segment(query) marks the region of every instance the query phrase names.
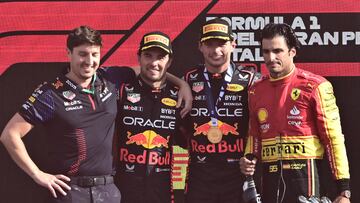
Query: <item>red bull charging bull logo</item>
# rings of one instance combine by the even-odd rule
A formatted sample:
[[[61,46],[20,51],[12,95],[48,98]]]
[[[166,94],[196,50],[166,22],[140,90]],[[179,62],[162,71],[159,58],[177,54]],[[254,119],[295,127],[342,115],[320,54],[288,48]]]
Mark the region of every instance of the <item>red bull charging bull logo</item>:
[[[219,120],[218,121],[218,128],[219,128],[223,135],[227,135],[230,133],[234,135],[239,135],[239,133],[237,131],[238,127],[238,123],[235,123],[234,126],[228,124]],[[196,122],[194,125],[194,131],[195,129],[194,136],[201,135],[201,134],[207,136],[208,133],[211,127],[211,123],[210,121],[207,123],[205,123],[199,126],[197,126]]]
[[[138,145],[142,145],[143,147],[148,149],[152,149],[156,147],[160,147],[162,146],[168,148],[169,136],[168,136],[165,138],[155,132],[151,130],[145,130],[147,131],[133,135],[130,134],[132,133],[128,131],[127,133],[128,141],[127,140],[126,144],[132,144],[134,143]]]
[[[225,140],[223,140],[216,144],[212,143],[206,144],[200,143],[196,140],[191,140],[191,149],[189,149],[193,152],[200,153],[225,153],[229,152],[234,153],[239,153],[243,151],[243,139],[238,139],[238,138],[233,142],[228,142]],[[230,134],[235,135],[240,135],[237,131],[238,127],[238,123],[235,123],[234,126],[228,124],[224,122],[218,120],[218,127],[222,134],[222,135],[226,136]],[[196,122],[194,125],[194,136],[203,135],[208,136],[208,134],[211,128],[211,122],[207,122],[199,126],[197,126]]]

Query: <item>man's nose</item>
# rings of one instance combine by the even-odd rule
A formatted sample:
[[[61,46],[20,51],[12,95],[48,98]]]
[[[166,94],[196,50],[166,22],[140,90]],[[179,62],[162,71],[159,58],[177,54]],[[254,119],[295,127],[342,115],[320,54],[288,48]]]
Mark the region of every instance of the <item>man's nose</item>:
[[[275,53],[270,52],[269,54],[269,58],[271,61],[275,60],[277,56],[276,55]]]
[[[215,47],[214,47],[213,51],[215,52],[213,53],[220,54],[222,53],[222,51],[221,47],[217,46]]]
[[[97,58],[91,55],[88,55],[85,60],[86,64],[91,65],[93,65],[96,60],[94,59]]]
[[[154,59],[151,64],[154,66],[157,66],[159,62],[159,60],[158,59]]]

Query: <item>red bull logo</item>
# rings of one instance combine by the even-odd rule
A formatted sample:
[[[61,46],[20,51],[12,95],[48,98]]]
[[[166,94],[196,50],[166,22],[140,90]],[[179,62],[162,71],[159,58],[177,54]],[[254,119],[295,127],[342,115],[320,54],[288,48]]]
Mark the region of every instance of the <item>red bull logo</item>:
[[[237,152],[243,152],[243,139],[238,139],[233,143],[229,143],[225,141],[224,140],[217,144],[210,144],[204,145],[199,143],[195,140],[191,140],[191,148],[192,152],[201,153],[218,153]]]
[[[224,136],[225,135],[231,134],[234,135],[239,135],[239,133],[237,131],[238,127],[238,123],[235,123],[234,126],[228,124],[219,120],[218,121],[218,127]],[[211,126],[211,122],[210,121],[207,123],[205,123],[199,126],[198,127],[196,123],[194,123],[194,127],[195,133],[194,131],[194,136],[203,134],[203,135],[207,136],[208,133]]]
[[[128,131],[127,134],[128,140],[126,143],[127,145],[135,143],[137,145],[141,145],[145,148],[150,149],[152,149],[156,147],[163,147],[167,148],[169,147],[168,145],[170,136],[167,136],[167,138],[165,138],[162,136],[151,130],[147,130],[143,132],[133,135],[130,134],[132,133]]]
[[[166,165],[170,165],[171,157],[170,152],[167,152],[163,155],[159,155],[158,152],[154,151],[149,151],[145,150],[141,153],[143,154],[138,154],[130,153],[128,149],[124,148],[121,148],[120,151],[120,161],[131,163],[146,164],[146,162],[150,165],[157,165],[161,166]],[[149,153],[148,161],[146,161],[147,155]]]

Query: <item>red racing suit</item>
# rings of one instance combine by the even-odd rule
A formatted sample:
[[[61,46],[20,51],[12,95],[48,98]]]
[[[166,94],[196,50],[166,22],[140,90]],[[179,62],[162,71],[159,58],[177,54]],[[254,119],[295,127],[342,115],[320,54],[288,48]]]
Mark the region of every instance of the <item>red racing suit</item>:
[[[261,160],[263,173],[262,180],[262,197],[264,202],[269,203],[273,202],[284,195],[284,202],[295,202],[299,195],[309,196],[314,195],[319,196],[319,188],[318,165],[324,154],[326,154],[330,164],[332,174],[338,185],[340,191],[349,189],[349,181],[350,177],[344,139],[341,128],[339,113],[331,83],[322,77],[295,67],[292,72],[282,78],[276,80],[266,76],[260,81],[252,86],[249,91],[249,104],[250,124],[249,135],[245,153],[253,153]],[[279,188],[280,195],[276,195]]]

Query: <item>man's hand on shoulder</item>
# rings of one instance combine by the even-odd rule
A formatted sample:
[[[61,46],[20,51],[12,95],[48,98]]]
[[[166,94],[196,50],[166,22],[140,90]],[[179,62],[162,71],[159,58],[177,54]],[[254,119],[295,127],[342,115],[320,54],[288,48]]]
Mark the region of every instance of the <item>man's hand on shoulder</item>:
[[[180,88],[179,89],[178,98],[176,107],[178,108],[182,107],[182,104],[184,100],[184,104],[183,108],[180,113],[180,114],[183,119],[185,115],[190,112],[190,111],[192,107],[193,98],[191,89],[187,82],[182,79],[178,78],[175,76],[169,73],[167,73],[166,76],[168,80]]]
[[[188,84],[184,81],[183,80],[182,85],[179,86],[179,92],[177,104],[177,108],[181,107],[182,102],[184,101],[184,105],[183,108],[180,113],[181,117],[184,118],[186,114],[187,114],[191,111],[193,99],[192,93],[190,88]]]

